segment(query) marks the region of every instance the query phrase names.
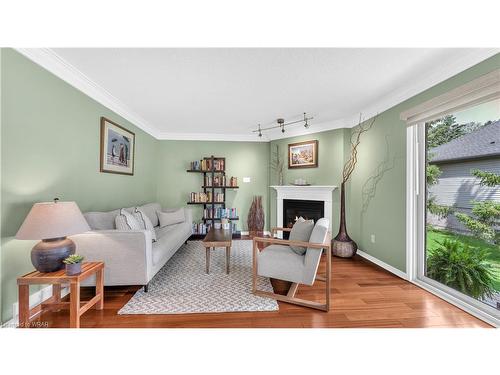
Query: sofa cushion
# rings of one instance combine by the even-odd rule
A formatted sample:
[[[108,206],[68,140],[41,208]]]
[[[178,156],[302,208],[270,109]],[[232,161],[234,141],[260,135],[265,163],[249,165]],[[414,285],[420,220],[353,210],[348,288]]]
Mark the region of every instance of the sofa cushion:
[[[158,265],[159,263],[166,262],[178,249],[189,236],[191,231],[191,226],[185,222],[164,227],[156,227],[157,241],[153,245],[153,265]]]
[[[156,233],[152,224],[149,218],[145,212],[141,209],[140,208],[136,208],[133,214],[139,223],[141,227],[141,229],[147,230],[151,233],[152,241],[156,242],[157,238],[156,237]]]
[[[314,220],[304,220],[301,216],[295,223],[290,233],[289,240],[292,241],[297,241],[308,242],[314,227]],[[307,249],[301,246],[294,246],[290,245],[292,250],[299,255],[304,255]]]
[[[119,210],[112,210],[114,211],[102,212],[88,212],[83,214],[87,222],[92,230],[110,230],[115,229],[115,217],[119,214]]]
[[[158,214],[159,221],[160,225],[160,227],[163,227],[176,224],[181,223],[185,221],[185,216],[183,207],[179,209],[174,211],[165,212],[159,211]]]
[[[129,212],[125,209],[121,209],[115,219],[116,228],[119,230],[139,230],[143,229],[137,219]]]
[[[136,207],[141,210],[147,215],[151,222],[154,228],[155,227],[159,225],[159,221],[157,213],[159,211],[161,211],[161,205],[158,203],[150,203],[140,206]]]

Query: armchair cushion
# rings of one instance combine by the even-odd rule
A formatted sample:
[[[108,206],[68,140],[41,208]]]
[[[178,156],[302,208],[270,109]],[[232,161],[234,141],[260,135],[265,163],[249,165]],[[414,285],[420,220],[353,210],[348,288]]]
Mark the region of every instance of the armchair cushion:
[[[314,220],[304,220],[301,216],[294,224],[289,236],[289,241],[297,241],[308,242],[314,227]],[[304,247],[291,245],[290,247],[296,254],[300,255],[304,255],[307,249]]]
[[[270,277],[293,282],[302,283],[304,268],[304,256],[299,255],[293,251],[289,246],[273,244],[268,246],[258,254],[258,274],[265,277]]]

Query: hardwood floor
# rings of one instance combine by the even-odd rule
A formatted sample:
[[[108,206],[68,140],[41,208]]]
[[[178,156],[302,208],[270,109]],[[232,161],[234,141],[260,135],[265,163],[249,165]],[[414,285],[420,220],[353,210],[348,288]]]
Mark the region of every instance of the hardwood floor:
[[[130,299],[139,287],[106,287],[104,309],[100,311],[93,309],[84,314],[81,319],[81,327],[94,328],[102,327],[113,328],[131,328],[135,327],[150,328],[279,328],[350,328],[359,327],[370,328],[451,327],[490,327],[489,325],[418,287],[397,277],[356,255],[354,259],[333,258],[332,293],[332,309],[327,313],[279,302],[279,312],[246,312],[172,315],[117,315],[117,311]],[[48,327],[68,327],[68,311],[42,313],[36,320],[48,323]],[[321,300],[324,296],[323,283],[317,282],[312,287],[300,286],[297,296]],[[94,292],[93,288],[82,288],[82,300],[90,298]],[[324,255],[318,272],[323,273],[325,268]]]

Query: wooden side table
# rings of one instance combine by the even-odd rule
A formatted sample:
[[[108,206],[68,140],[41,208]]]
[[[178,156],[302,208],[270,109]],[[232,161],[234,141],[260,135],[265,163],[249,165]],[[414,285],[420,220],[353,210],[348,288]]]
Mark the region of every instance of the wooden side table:
[[[35,314],[41,311],[46,307],[51,308],[69,308],[70,312],[70,328],[80,328],[80,317],[93,306],[96,305],[97,310],[103,310],[104,296],[103,290],[104,284],[104,262],[84,262],[82,265],[82,271],[79,275],[70,276],[66,275],[65,269],[50,273],[43,273],[35,271],[18,278],[17,281],[19,292],[19,328],[30,328],[30,317]],[[51,284],[53,289],[53,296],[31,310],[29,306],[29,285],[35,285],[38,284]],[[91,300],[84,302],[80,302],[80,283],[94,274],[96,275],[96,294]],[[61,302],[61,290],[62,284],[70,284],[70,302]]]
[[[206,236],[203,240],[203,244],[206,250],[206,273],[208,274],[210,270],[210,252],[211,248],[220,247],[225,247],[226,251],[226,273],[229,274],[230,264],[230,254],[232,242],[232,230],[216,229],[212,227]]]

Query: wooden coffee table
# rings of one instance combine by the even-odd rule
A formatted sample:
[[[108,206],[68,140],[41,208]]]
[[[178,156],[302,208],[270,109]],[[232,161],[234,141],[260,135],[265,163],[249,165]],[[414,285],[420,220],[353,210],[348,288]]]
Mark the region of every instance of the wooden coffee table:
[[[229,274],[230,266],[230,254],[232,242],[232,229],[215,229],[213,226],[203,240],[203,244],[206,249],[206,273],[209,273],[210,269],[210,252],[212,248],[221,247],[226,247],[226,273]]]

